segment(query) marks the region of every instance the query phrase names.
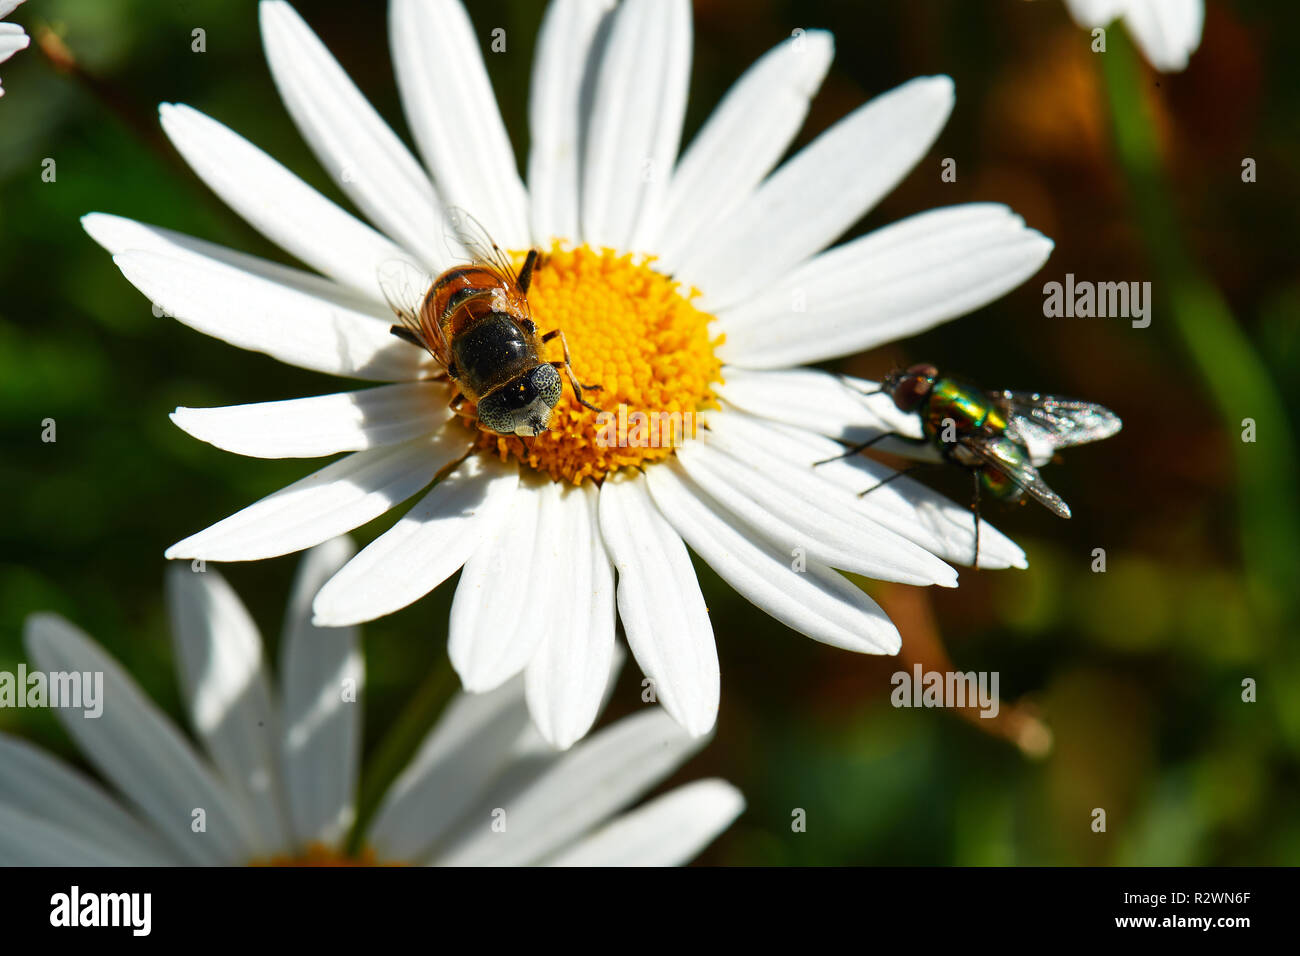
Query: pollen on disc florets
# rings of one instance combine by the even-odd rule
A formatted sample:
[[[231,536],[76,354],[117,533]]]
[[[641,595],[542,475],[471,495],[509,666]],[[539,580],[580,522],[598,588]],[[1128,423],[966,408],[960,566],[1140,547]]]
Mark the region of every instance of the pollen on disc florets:
[[[355,855],[350,855],[318,842],[314,842],[302,848],[295,855],[278,855],[252,861],[249,866],[290,867],[357,867],[402,866],[400,863],[380,862],[373,850],[367,847]]]
[[[528,440],[480,432],[479,449],[518,459],[558,481],[600,480],[621,468],[634,467],[669,457],[682,440],[695,436],[697,413],[717,404],[712,386],[721,382],[721,364],[714,353],[722,338],[710,339],[708,324],[711,317],[691,304],[697,293],[683,294],[676,282],[651,268],[654,259],[581,246],[570,249],[557,242],[544,256],[533,276],[527,299],[540,336],[558,327],[567,339],[574,373],[582,384],[602,386],[584,393],[587,401],[603,410],[600,414],[578,403],[567,380],[547,431]],[[559,337],[544,345],[544,361],[563,359]]]

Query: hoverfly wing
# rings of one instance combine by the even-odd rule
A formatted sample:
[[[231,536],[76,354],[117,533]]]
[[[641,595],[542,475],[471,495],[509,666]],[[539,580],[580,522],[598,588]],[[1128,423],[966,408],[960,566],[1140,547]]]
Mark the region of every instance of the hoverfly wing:
[[[472,261],[491,267],[514,285],[518,283],[517,273],[509,256],[495,241],[484,226],[474,217],[462,208],[448,205],[445,209],[448,229],[447,238],[454,251],[456,245],[464,249]]]
[[[1072,515],[1069,506],[1045,482],[1028,456],[1027,448],[1025,457],[1015,456],[1008,453],[1005,436],[993,436],[973,435],[962,438],[962,444],[986,464],[992,466],[1004,474],[1020,488],[1063,519]]]
[[[1004,391],[995,396],[1008,409],[1008,432],[1032,450],[1037,460],[1041,448],[1047,450],[1047,457],[1056,449],[1104,439],[1119,431],[1123,424],[1117,415],[1101,405],[1073,399],[1035,393]]]
[[[430,341],[420,317],[425,295],[432,281],[424,271],[406,259],[394,258],[381,262],[377,268],[377,278],[380,289],[389,307],[412,336],[424,346],[445,369],[447,365],[447,348],[440,329],[435,326],[431,331],[436,338]]]

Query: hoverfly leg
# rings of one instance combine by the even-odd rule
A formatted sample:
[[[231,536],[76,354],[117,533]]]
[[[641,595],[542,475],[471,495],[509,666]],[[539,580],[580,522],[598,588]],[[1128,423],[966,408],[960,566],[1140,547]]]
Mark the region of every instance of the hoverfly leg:
[[[974,492],[972,504],[972,509],[974,517],[974,553],[972,563],[973,569],[978,567],[980,529],[980,472],[976,470],[972,472],[974,476]]]
[[[466,400],[466,396],[462,393],[458,393],[450,400],[449,404],[452,409],[458,409]]]
[[[858,493],[858,497],[862,497],[869,493],[878,489],[891,482],[912,472],[918,466],[910,466],[902,470],[897,471],[874,485]]]
[[[555,369],[564,371],[572,386],[576,397],[580,404],[597,412],[605,411],[599,407],[592,404],[584,399],[583,390],[599,390],[601,386],[585,386],[578,382],[573,372],[564,361],[554,361],[549,363]]]
[[[530,249],[527,254],[525,261],[518,275],[517,284],[520,291],[526,295],[531,283],[531,279],[538,262],[539,254],[537,249]]]
[[[426,348],[425,344],[422,338],[411,329],[403,325],[395,325],[391,325],[390,333],[402,340],[421,348]]]
[[[814,462],[813,467],[819,465],[853,456],[868,448],[892,434],[888,432],[884,432],[869,440],[848,448],[842,453],[833,457]]]
[[[553,367],[563,370],[568,378],[578,400],[583,406],[598,412],[603,410],[585,400],[582,393],[584,389],[595,391],[603,390],[601,385],[585,385],[579,382],[571,366],[570,354],[566,339],[561,329],[554,329],[541,337],[540,341],[545,344],[558,336],[560,341],[564,358],[561,362],[550,362]]]

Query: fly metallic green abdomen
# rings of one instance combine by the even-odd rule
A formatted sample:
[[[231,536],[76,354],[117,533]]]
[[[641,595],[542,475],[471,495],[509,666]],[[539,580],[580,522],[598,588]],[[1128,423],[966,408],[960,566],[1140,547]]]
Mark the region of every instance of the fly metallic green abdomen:
[[[974,479],[975,553],[973,564],[978,564],[979,532],[979,500],[981,491],[1006,502],[1018,500],[1026,492],[1061,517],[1070,518],[1070,508],[1044,483],[1036,467],[1051,459],[1057,448],[1106,438],[1119,430],[1122,422],[1112,412],[1096,404],[1034,393],[1003,391],[993,393],[941,375],[935,365],[919,364],[887,375],[878,391],[889,394],[898,410],[918,415],[923,439],[912,439],[935,447],[945,460],[970,470]],[[886,436],[882,435],[845,452],[853,455]]]
[[[1019,500],[1023,494],[1023,489],[1001,468],[982,464],[977,470],[980,486],[983,491],[1000,500],[1011,502]],[[1026,449],[1006,436],[1002,435],[990,440],[990,445],[999,459],[1014,464],[1019,468],[1033,467]]]

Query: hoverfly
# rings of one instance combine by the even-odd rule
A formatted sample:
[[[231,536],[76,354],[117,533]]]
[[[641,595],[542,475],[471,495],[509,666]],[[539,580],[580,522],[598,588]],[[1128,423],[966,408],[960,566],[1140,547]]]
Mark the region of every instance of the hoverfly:
[[[1063,519],[1072,516],[1069,507],[1042,479],[1036,467],[1050,460],[1058,448],[1100,440],[1119,432],[1122,424],[1118,416],[1100,405],[1056,396],[1010,391],[987,391],[939,374],[935,365],[919,364],[886,375],[878,390],[859,394],[888,393],[898,410],[918,415],[924,437],[918,439],[887,432],[847,449],[842,457],[853,455],[888,437],[932,446],[947,461],[965,468],[973,474],[974,494],[971,507],[975,518],[975,562],[979,553],[979,509],[981,493],[1006,501],[1017,501],[1026,493]],[[866,493],[907,472],[901,471],[860,494]]]
[[[532,248],[517,274],[508,255],[494,242],[480,223],[462,209],[448,207],[450,237],[468,252],[469,263],[452,267],[435,278],[417,305],[412,305],[410,279],[381,269],[380,284],[390,307],[402,322],[391,327],[394,335],[429,352],[458,389],[450,404],[456,409],[467,401],[474,404],[479,427],[498,434],[534,437],[549,428],[551,412],[562,396],[561,368],[565,373],[579,402],[589,409],[601,410],[584,399],[583,390],[600,390],[600,385],[581,385],[572,369],[568,345],[560,328],[539,336],[526,297],[540,254]],[[540,358],[540,346],[558,337],[563,351],[563,361],[546,362]],[[408,264],[393,263],[399,270]]]

